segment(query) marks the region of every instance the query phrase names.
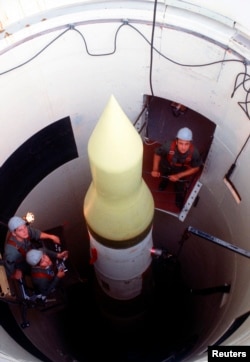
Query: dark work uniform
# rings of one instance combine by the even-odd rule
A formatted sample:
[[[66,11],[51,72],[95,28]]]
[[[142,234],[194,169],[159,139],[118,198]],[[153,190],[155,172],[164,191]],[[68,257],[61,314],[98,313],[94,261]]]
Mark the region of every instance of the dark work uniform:
[[[181,172],[186,170],[189,168],[194,168],[202,166],[202,160],[199,152],[197,148],[191,143],[190,149],[184,154],[180,153],[177,148],[176,140],[172,141],[169,141],[160,146],[155,149],[155,153],[161,156],[160,164],[160,168],[159,170],[163,176],[167,176]],[[176,194],[176,205],[180,208],[182,208],[186,194],[187,184],[186,182],[178,181],[174,182],[174,186]],[[163,185],[162,189],[166,187],[168,181],[166,177],[160,185]],[[190,177],[184,177],[187,183]]]
[[[54,291],[57,285],[60,280],[61,279],[56,276],[57,272],[57,268],[55,264],[53,264],[46,268],[43,268],[38,265],[36,266],[32,266],[31,271],[31,275],[32,281],[35,291],[36,294],[42,294],[43,296],[47,296]],[[46,250],[46,254],[50,256],[51,259],[56,258],[57,254],[57,253],[52,251]]]

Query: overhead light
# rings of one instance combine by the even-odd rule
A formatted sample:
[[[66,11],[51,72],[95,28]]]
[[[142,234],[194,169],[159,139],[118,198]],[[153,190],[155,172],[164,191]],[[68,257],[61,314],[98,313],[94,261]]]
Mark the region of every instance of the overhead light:
[[[25,216],[22,218],[29,224],[30,224],[34,222],[35,218],[34,214],[31,212],[27,212]]]

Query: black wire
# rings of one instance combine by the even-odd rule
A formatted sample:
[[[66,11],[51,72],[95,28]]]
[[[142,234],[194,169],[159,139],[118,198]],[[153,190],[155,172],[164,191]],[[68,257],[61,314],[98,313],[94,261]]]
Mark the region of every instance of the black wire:
[[[174,64],[186,67],[201,67],[213,65],[220,63],[231,62],[239,62],[244,64],[243,60],[230,59],[224,60],[223,59],[218,61],[202,64],[186,64],[174,61],[173,59],[169,58],[163,54],[157,49],[151,43],[137,28],[132,25],[127,21],[123,22],[116,31],[114,41],[114,49],[110,52],[107,53],[93,54],[89,52],[86,40],[80,31],[76,29],[74,25],[67,25],[67,29],[65,30],[51,41],[43,48],[31,58],[17,66],[0,73],[2,75],[21,67],[33,60],[47,49],[51,45],[62,36],[66,33],[71,30],[76,31],[80,35],[84,42],[87,54],[91,56],[106,56],[115,54],[117,47],[117,39],[119,31],[125,26],[129,26],[141,36],[150,46],[156,52],[165,59],[173,63]],[[154,36],[154,31],[152,31],[152,40]],[[241,72],[237,77],[242,74],[246,74]],[[153,29],[156,26],[154,25]],[[157,2],[156,0],[155,6]],[[246,63],[245,66],[246,68]]]
[[[57,40],[71,29],[70,27],[69,27],[50,42],[43,48],[37,53],[32,57],[26,61],[20,64],[15,67],[11,68],[10,69],[0,73],[0,76],[17,69],[27,64],[33,60],[46,50],[47,48]]]
[[[243,151],[248,142],[250,138],[250,135],[248,135],[248,136],[240,151],[237,156],[235,160],[235,164],[236,163],[239,157]]]
[[[152,28],[151,38],[150,47],[150,83],[151,95],[154,96],[154,94],[152,82],[152,77],[153,63],[154,43],[155,24],[156,18],[157,0],[155,0],[154,3],[153,17]]]
[[[231,98],[233,97],[236,90],[242,85],[243,85],[243,87],[246,91],[245,85],[247,73],[247,68],[245,63],[245,72],[238,73],[238,74],[235,80],[234,88],[233,92],[231,96]],[[243,81],[241,82],[237,85],[238,80],[241,75],[243,75]],[[250,76],[247,77],[249,77],[248,79],[249,81]]]
[[[250,88],[247,88],[246,85],[247,83],[250,79],[250,75],[248,74],[247,73],[247,67],[246,63],[244,64],[245,68],[245,72],[238,73],[238,74],[235,80],[234,89],[231,97],[232,99],[237,89],[241,86],[243,86],[243,88],[246,93],[245,101],[243,102],[238,102],[238,104],[247,116],[249,120],[250,118],[250,116],[248,110],[248,105],[250,102],[248,101],[249,91],[250,93]],[[238,83],[240,76],[243,76],[243,80],[242,81]]]
[[[80,31],[73,26],[70,28],[75,31],[80,35],[84,42],[87,54],[91,56],[107,56],[115,54],[117,47],[117,37],[120,30],[123,26],[127,25],[126,23],[122,23],[118,28],[116,31],[114,41],[114,49],[110,52],[106,53],[94,54],[90,53],[88,49],[87,43],[84,37]]]
[[[249,103],[248,98],[250,91],[247,87],[247,83],[250,79],[250,75],[247,72],[247,65],[246,61],[234,59],[224,59],[208,63],[198,64],[186,64],[175,61],[161,53],[158,49],[155,48],[153,44],[154,40],[155,24],[157,4],[157,0],[155,0],[154,4],[152,32],[150,41],[135,27],[127,21],[123,21],[121,25],[117,29],[115,33],[114,42],[114,49],[110,52],[97,54],[93,54],[89,52],[88,48],[87,43],[82,33],[72,25],[67,25],[67,27],[62,33],[57,36],[38,52],[34,56],[30,58],[26,61],[12,68],[5,70],[7,71],[0,72],[0,76],[6,74],[19,68],[26,65],[37,57],[42,53],[57,40],[65,34],[70,30],[76,31],[81,37],[85,45],[86,52],[90,56],[107,56],[115,54],[117,47],[118,32],[125,26],[129,26],[141,36],[150,46],[151,55],[150,60],[150,85],[152,96],[154,96],[152,81],[153,57],[153,51],[157,52],[160,56],[174,64],[184,67],[202,67],[209,66],[221,63],[234,62],[238,62],[244,64],[245,70],[244,72],[241,72],[236,76],[234,88],[231,98],[233,97],[237,89],[241,86],[243,86],[243,88],[246,93],[246,97],[244,102],[238,102],[238,104],[245,113],[249,120],[250,116],[248,110],[248,105]],[[243,79],[239,84],[238,81],[241,75]]]

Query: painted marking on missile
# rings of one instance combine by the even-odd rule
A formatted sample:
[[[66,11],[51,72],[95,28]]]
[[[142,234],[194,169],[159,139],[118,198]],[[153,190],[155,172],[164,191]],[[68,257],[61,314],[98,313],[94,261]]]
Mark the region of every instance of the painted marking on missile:
[[[217,244],[222,246],[226,248],[244,256],[250,258],[250,251],[247,251],[232,244],[218,238],[202,231],[194,228],[192,226],[188,226],[188,231],[202,238],[210,241]]]

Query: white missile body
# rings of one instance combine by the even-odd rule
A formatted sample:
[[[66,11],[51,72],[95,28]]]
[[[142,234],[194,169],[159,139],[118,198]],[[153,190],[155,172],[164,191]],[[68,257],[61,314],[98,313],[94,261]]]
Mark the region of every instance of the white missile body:
[[[122,300],[129,300],[138,296],[143,292],[144,279],[151,264],[151,255],[150,251],[153,245],[152,236],[152,225],[154,213],[154,203],[152,195],[142,177],[143,144],[140,136],[113,96],[112,95],[90,138],[88,145],[88,153],[92,177],[92,182],[85,197],[83,210],[90,237],[90,248],[96,276],[99,284],[103,291],[112,298]]]

